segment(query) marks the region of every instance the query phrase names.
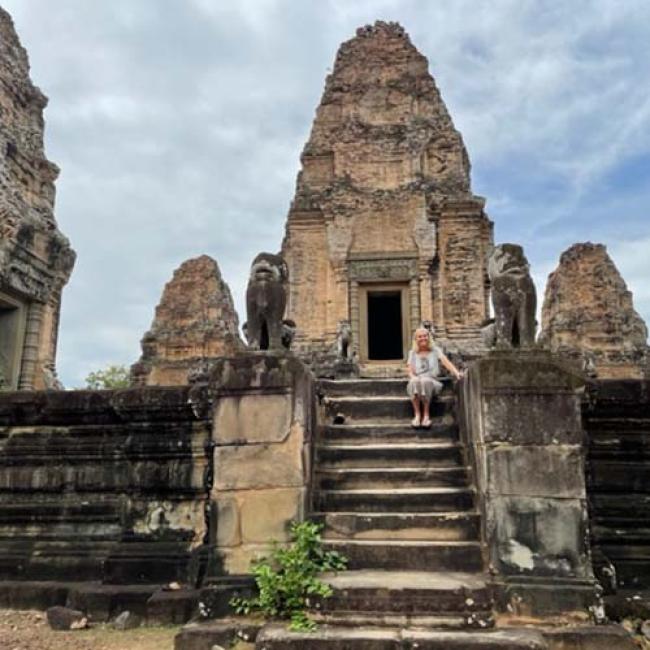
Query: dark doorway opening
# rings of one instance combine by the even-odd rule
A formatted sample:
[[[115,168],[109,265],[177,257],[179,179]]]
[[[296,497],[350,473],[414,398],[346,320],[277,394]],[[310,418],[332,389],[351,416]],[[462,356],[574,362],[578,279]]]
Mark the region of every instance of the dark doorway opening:
[[[403,358],[402,328],[401,291],[378,291],[376,292],[368,292],[368,360],[397,360]]]

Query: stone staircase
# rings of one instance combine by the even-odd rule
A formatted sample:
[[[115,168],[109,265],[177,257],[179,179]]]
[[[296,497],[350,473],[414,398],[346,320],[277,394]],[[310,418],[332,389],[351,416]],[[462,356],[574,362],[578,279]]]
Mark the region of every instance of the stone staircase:
[[[630,590],[650,592],[650,472],[648,468],[650,461],[650,382],[631,380],[606,380],[594,382],[589,389],[589,399],[585,401],[583,417],[588,437],[588,483],[594,559],[597,569],[604,569],[611,562],[615,570],[618,591]],[[601,573],[604,587],[608,588],[614,576],[609,568],[609,575]]]
[[[324,622],[346,625],[368,624],[401,625],[415,624],[442,627],[491,626],[491,601],[481,573],[483,566],[479,536],[479,519],[475,510],[470,471],[465,465],[454,414],[454,398],[449,383],[433,405],[431,429],[412,429],[409,424],[412,414],[405,392],[405,379],[326,381],[321,383],[324,412],[315,454],[314,483],[314,518],[324,524],[323,535],[328,548],[340,551],[348,558],[348,571],[326,578],[334,589],[334,595],[320,604],[319,616]]]
[[[320,381],[320,423],[314,443],[312,518],[324,524],[323,538],[327,547],[342,552],[350,560],[347,570],[322,576],[333,587],[332,597],[313,601],[310,614],[320,624],[315,632],[291,632],[285,624],[229,619],[191,623],[176,637],[175,650],[210,650],[216,645],[226,647],[236,639],[255,639],[255,650],[485,650],[558,650],[632,647],[624,630],[607,628],[494,627],[492,582],[486,571],[481,540],[481,519],[476,507],[475,482],[459,437],[454,390],[448,381],[433,404],[431,429],[411,429],[411,411],[403,378],[368,378]]]
[[[322,577],[334,588],[332,597],[315,603],[312,615],[321,623],[317,632],[307,635],[290,632],[279,626],[267,626],[259,635],[256,647],[265,650],[283,650],[303,648],[330,650],[379,649],[508,648],[546,648],[540,637],[516,631],[493,631],[492,598],[484,568],[480,536],[480,517],[476,510],[472,476],[459,440],[452,385],[447,381],[441,395],[431,405],[432,425],[430,429],[411,429],[411,408],[405,392],[406,380],[392,378],[321,381],[322,418],[315,450],[313,518],[324,525],[323,537],[328,548],[339,551],[348,558],[348,570]]]

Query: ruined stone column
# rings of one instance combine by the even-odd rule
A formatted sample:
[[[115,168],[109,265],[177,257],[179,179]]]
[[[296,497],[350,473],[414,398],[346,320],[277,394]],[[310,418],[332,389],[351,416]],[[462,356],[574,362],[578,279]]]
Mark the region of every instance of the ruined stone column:
[[[582,378],[563,368],[552,355],[540,353],[493,353],[474,363],[463,382],[461,392],[461,428],[475,474],[483,525],[483,541],[495,586],[497,606],[506,617],[587,620],[597,604],[597,593],[590,555],[585,477],[585,450],[581,420],[580,392],[583,386]]]
[[[433,295],[434,312],[439,320],[436,324],[448,339],[477,339],[480,326],[488,314],[487,304],[489,293],[485,283],[487,257],[492,244],[492,224],[483,212],[484,200],[477,196],[465,199],[446,199],[435,216],[437,249],[437,266],[434,272],[433,286],[438,289],[439,295]]]

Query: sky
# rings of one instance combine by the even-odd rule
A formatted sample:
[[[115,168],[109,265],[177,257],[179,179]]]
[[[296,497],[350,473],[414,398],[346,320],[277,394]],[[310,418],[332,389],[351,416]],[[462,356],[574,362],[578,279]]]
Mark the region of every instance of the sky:
[[[473,192],[487,198],[486,210],[495,224],[495,243],[512,242],[524,245],[541,300],[548,273],[554,269],[562,251],[579,241],[603,242],[634,295],[637,310],[650,321],[650,1],[639,0],[237,0],[0,0],[11,14],[30,57],[32,79],[50,99],[46,114],[46,155],[62,169],[57,185],[56,219],[79,256],[70,281],[64,291],[57,364],[60,377],[67,387],[82,386],[88,373],[111,364],[131,364],[140,357],[139,340],[150,325],[164,285],[182,261],[205,253],[215,258],[232,291],[241,319],[248,268],[257,251],[279,251],[302,149],[339,44],[353,36],[357,27],[379,19],[400,21],[424,56],[470,154]]]

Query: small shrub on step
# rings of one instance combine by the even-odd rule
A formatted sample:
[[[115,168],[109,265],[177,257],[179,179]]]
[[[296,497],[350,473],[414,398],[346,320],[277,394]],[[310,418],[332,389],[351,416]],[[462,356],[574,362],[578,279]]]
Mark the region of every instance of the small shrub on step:
[[[270,557],[261,559],[253,563],[253,571],[259,595],[249,599],[233,598],[230,603],[237,613],[245,615],[254,612],[260,612],[265,618],[277,618],[290,620],[290,629],[298,631],[308,631],[316,629],[316,624],[308,616],[307,611],[310,597],[328,598],[332,593],[332,588],[317,577],[321,572],[343,570],[348,562],[342,555],[334,551],[326,551],[323,547],[321,535],[322,526],[312,522],[292,522],[290,530],[291,542],[289,546],[282,546],[275,542]]]

